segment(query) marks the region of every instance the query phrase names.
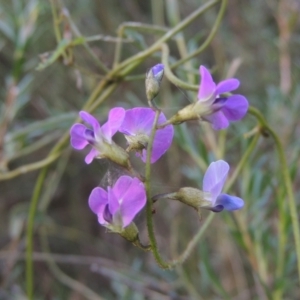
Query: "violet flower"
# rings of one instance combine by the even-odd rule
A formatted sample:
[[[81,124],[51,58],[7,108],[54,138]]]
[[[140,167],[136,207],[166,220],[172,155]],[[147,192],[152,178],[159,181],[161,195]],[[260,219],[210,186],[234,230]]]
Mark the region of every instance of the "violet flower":
[[[222,194],[221,192],[225,183],[230,168],[228,163],[222,160],[220,160],[211,163],[208,168],[204,176],[203,183],[204,200],[208,201],[206,208],[211,210],[215,212],[219,212],[225,210],[231,211],[240,209],[244,206],[244,201],[240,198],[226,194]]]
[[[237,121],[243,118],[247,112],[248,108],[248,102],[246,98],[241,95],[221,96],[222,94],[230,92],[238,88],[240,83],[238,79],[233,78],[222,81],[216,85],[212,78],[211,74],[209,72],[204,66],[200,66],[201,81],[198,93],[198,103],[203,106],[207,107],[209,113],[201,118],[211,123],[213,128],[217,130],[227,128],[229,125],[229,121]]]
[[[213,129],[218,130],[227,128],[230,121],[237,121],[242,119],[246,115],[248,108],[248,101],[243,95],[235,95],[225,96],[224,93],[228,93],[238,88],[240,83],[238,79],[233,78],[224,80],[217,84],[214,82],[210,73],[204,66],[200,66],[201,79],[198,94],[198,101],[189,105],[181,110],[168,121],[174,124],[183,122],[189,120],[194,120],[199,119],[210,122],[212,125]]]
[[[244,201],[240,198],[226,194],[222,194],[221,192],[227,177],[229,171],[229,167],[228,163],[222,160],[218,160],[218,161],[211,163],[206,172],[204,176],[203,183],[203,190],[198,189],[190,187],[185,187],[181,188],[176,192],[164,194],[159,194],[151,198],[153,201],[157,201],[159,199],[165,199],[176,200],[181,202],[192,207],[197,210],[200,215],[200,209],[202,208],[210,210],[214,212],[219,212],[223,210],[231,211],[240,209],[244,206]]]
[[[128,151],[135,150],[137,156],[141,157],[142,161],[146,163],[147,153],[147,147],[153,125],[154,120],[155,116],[155,112],[150,108],[134,108],[126,111],[126,114],[122,124],[118,131],[124,133],[126,139],[129,145],[128,147]],[[152,151],[151,159],[151,163],[156,162],[169,148],[172,142],[174,130],[172,125],[168,125],[162,129],[158,129],[155,134]],[[160,113],[157,124],[161,124],[165,122],[166,118],[164,114]]]
[[[138,178],[134,178],[127,176],[121,176],[116,182],[113,187],[108,187],[107,191],[99,187],[94,188],[91,193],[89,199],[89,207],[98,217],[98,222],[109,229],[114,232],[122,233],[123,229],[131,224],[134,218],[142,209],[146,203],[146,194],[144,185]]]
[[[83,121],[84,121],[92,127],[92,129],[86,127],[85,125],[77,123],[72,126],[70,132],[71,139],[70,140],[72,147],[78,150],[84,149],[87,145],[91,145],[92,148],[85,158],[85,163],[90,164],[95,157],[100,158],[107,158],[121,165],[126,167],[128,163],[128,154],[121,148],[114,143],[112,139],[113,135],[117,132],[125,116],[125,111],[122,107],[118,107],[110,110],[108,120],[106,123],[101,126],[97,120],[91,115],[85,111],[81,111],[79,114]]]

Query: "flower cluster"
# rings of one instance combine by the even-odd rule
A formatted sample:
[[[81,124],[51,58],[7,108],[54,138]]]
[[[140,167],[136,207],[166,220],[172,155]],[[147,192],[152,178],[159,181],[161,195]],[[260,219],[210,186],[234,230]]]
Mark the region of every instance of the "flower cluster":
[[[153,100],[159,92],[160,85],[164,72],[163,64],[158,64],[149,70],[146,76],[146,94],[150,107],[138,107],[126,110],[120,106],[110,110],[107,122],[101,126],[97,119],[84,110],[78,114],[88,126],[78,123],[73,125],[70,131],[70,141],[73,148],[81,150],[89,145],[91,151],[85,156],[85,161],[88,165],[96,158],[106,158],[123,167],[126,174],[119,177],[113,185],[106,188],[97,187],[92,190],[89,199],[90,209],[97,215],[99,223],[113,232],[118,233],[130,241],[134,243],[138,240],[138,231],[133,221],[135,217],[144,207],[147,201],[155,201],[161,198],[177,200],[192,207],[197,210],[206,209],[216,212],[224,210],[233,211],[243,207],[244,202],[241,198],[221,193],[229,171],[229,166],[227,162],[219,160],[210,164],[204,176],[202,190],[190,187],[184,187],[173,193],[156,195],[151,199],[146,199],[146,192],[143,180],[143,175],[139,175],[131,166],[129,152],[133,151],[143,162],[147,163],[148,144],[152,142],[150,164],[157,162],[167,151],[171,146],[174,133],[173,125],[192,120],[199,120],[211,123],[213,129],[217,130],[227,128],[230,121],[238,121],[244,117],[248,108],[248,101],[244,96],[228,94],[238,88],[240,83],[237,79],[233,78],[222,81],[218,84],[214,82],[210,73],[204,66],[200,66],[201,80],[198,93],[198,100],[178,111],[174,116],[167,120],[166,116],[155,107]],[[123,134],[127,142],[127,148],[125,149],[116,144],[112,138],[118,132]]]

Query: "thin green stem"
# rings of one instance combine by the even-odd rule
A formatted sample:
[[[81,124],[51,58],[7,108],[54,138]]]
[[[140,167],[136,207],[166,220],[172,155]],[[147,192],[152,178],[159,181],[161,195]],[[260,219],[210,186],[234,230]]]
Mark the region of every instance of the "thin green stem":
[[[32,198],[30,204],[29,212],[27,221],[26,240],[26,282],[27,296],[29,300],[33,300],[33,288],[34,284],[33,279],[33,262],[32,258],[33,248],[33,243],[34,221],[39,197],[47,172],[47,168],[43,168],[40,173],[37,180]]]
[[[153,144],[154,139],[156,131],[156,127],[160,112],[158,109],[155,114],[154,121],[149,140],[147,148],[147,154],[145,170],[145,184],[147,199],[146,213],[147,221],[147,226],[148,234],[152,252],[159,266],[164,269],[169,269],[169,264],[163,260],[159,252],[155,235],[154,231],[153,220],[152,213],[153,215],[153,202],[151,198],[151,185],[150,181],[151,173],[151,160]]]
[[[164,65],[164,73],[167,78],[175,85],[183,89],[193,90],[196,91],[199,89],[199,85],[192,85],[185,82],[179,79],[172,73],[169,63],[168,59],[169,57],[169,48],[167,44],[163,44],[161,45],[162,55],[162,62]]]
[[[195,247],[198,243],[201,238],[212,221],[215,215],[215,213],[210,213],[210,214],[205,221],[199,230],[192,239],[189,243],[187,247],[184,251],[178,258],[174,260],[170,263],[170,267],[173,267],[179,264],[182,264],[189,256]]]
[[[226,186],[225,184],[224,192],[228,191],[231,188],[238,177],[245,164],[248,160],[250,155],[254,150],[256,146],[260,136],[259,130],[258,132],[253,138],[251,142],[246,150],[243,155],[241,159],[236,167],[234,172],[230,178],[227,182]]]
[[[171,69],[175,68],[189,60],[194,57],[198,55],[202,52],[208,47],[212,40],[215,36],[223,18],[224,14],[226,10],[227,4],[227,0],[222,0],[222,2],[218,15],[214,24],[211,30],[209,35],[202,45],[196,50],[190,54],[184,57],[183,59],[179,60],[171,66]]]
[[[109,70],[104,64],[95,54],[90,47],[84,38],[82,44],[83,46],[93,59],[96,64],[104,73],[108,73],[109,71]],[[73,21],[67,9],[65,7],[63,10],[63,15],[67,20],[68,21],[73,32],[76,36],[78,38],[79,36],[79,38],[83,37],[79,30]]]
[[[273,129],[269,126],[261,113],[257,109],[253,107],[249,107],[249,113],[255,117],[259,122],[265,131],[269,133],[274,140],[277,149],[280,165],[281,173],[282,171],[283,182],[285,186],[288,198],[288,202],[292,223],[294,238],[295,245],[296,249],[297,265],[299,281],[300,281],[300,236],[299,223],[298,219],[296,202],[294,196],[292,184],[286,159],[283,147],[281,142],[278,136]]]

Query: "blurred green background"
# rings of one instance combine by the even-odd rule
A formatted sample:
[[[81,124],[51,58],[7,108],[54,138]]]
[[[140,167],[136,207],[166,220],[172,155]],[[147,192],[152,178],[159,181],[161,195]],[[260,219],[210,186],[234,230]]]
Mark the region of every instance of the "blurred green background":
[[[245,208],[235,213],[222,212],[216,215],[187,261],[181,266],[169,271],[161,270],[150,253],[136,248],[116,234],[111,234],[98,224],[95,215],[88,209],[87,200],[91,190],[98,185],[106,186],[109,176],[116,177],[124,171],[104,160],[99,160],[90,165],[84,163],[84,153],[72,150],[70,146],[64,148],[48,167],[34,220],[33,256],[34,266],[34,299],[246,299],[299,299],[300,291],[292,226],[281,169],[273,140],[268,136],[259,138],[257,146],[244,165],[230,192],[245,199]],[[0,0],[0,210],[0,299],[26,299],[25,269],[26,227],[30,202],[41,164],[54,145],[67,132],[87,100],[103,77],[105,68],[111,69],[114,61],[119,26],[125,22],[136,22],[155,25],[154,31],[148,27],[140,31],[138,23],[132,23],[124,32],[121,61],[149,47],[165,33],[201,6],[214,1],[184,0],[121,1],[117,0],[43,0]],[[252,106],[258,108],[269,124],[279,136],[284,147],[298,207],[300,191],[299,159],[300,141],[300,55],[300,2],[296,0],[253,0],[249,1],[229,0],[218,31],[206,49],[172,71],[182,80],[194,84],[199,84],[198,70],[200,63],[210,68],[216,81],[232,76],[242,81],[238,92],[246,96]],[[241,123],[231,124],[226,132],[215,133],[205,124],[194,122],[177,126],[172,148],[152,168],[152,194],[174,191],[183,186],[201,187],[204,171],[211,161],[222,158],[229,162],[233,172],[253,139],[244,135],[257,125],[253,116],[246,116]],[[201,221],[194,210],[174,202],[161,201],[155,204],[154,222],[156,235],[162,257],[173,258],[180,254],[208,216],[204,211]],[[147,106],[144,84],[144,75],[147,69],[161,61],[160,51],[148,57],[125,77],[114,78],[117,88],[94,112],[101,123],[105,122],[108,110],[115,106],[130,108],[136,106]],[[204,42],[216,20],[222,0],[214,5],[168,42],[170,50],[169,62],[172,64],[196,50]],[[165,76],[157,102],[168,117],[197,97],[196,93],[176,87]],[[141,213],[136,220],[143,242],[147,242],[145,215]],[[135,167],[143,172],[144,165],[132,156]],[[116,135],[116,140],[125,147],[123,137]]]

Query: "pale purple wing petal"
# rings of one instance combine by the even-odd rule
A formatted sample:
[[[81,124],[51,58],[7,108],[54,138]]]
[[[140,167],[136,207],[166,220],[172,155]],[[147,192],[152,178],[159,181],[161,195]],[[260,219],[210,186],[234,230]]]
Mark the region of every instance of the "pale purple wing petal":
[[[80,111],[79,114],[79,115],[83,121],[87,123],[92,126],[93,129],[95,133],[99,130],[100,126],[100,125],[97,119],[90,114],[84,111]]]
[[[241,119],[246,115],[248,108],[249,105],[247,100],[244,96],[240,95],[231,95],[227,100],[221,109],[221,110],[225,116],[229,121],[237,121]]]
[[[214,206],[215,201],[221,192],[227,177],[229,171],[229,167],[228,163],[222,160],[217,160],[219,161],[213,162],[211,163],[208,168],[204,176],[203,183],[203,191],[205,192],[209,192],[211,195],[212,199],[212,203]]]
[[[155,163],[169,148],[171,146],[174,134],[174,130],[172,125],[169,125],[165,127],[165,128],[157,130],[154,139],[152,152],[151,159],[151,163]],[[163,124],[166,120],[166,116],[162,113],[161,113],[158,120],[158,124]],[[141,157],[143,162],[146,162],[147,154],[147,150],[144,149],[143,152],[142,157]]]
[[[119,178],[114,185],[112,189],[114,193],[114,194],[118,199],[122,199],[124,195],[128,192],[130,187],[132,183],[133,178],[129,176],[125,175],[124,175],[120,177]]]
[[[205,120],[206,120],[212,124],[212,128],[215,130],[219,130],[227,128],[229,126],[229,122],[227,118],[225,116],[221,110],[216,112],[209,115],[205,116]]]
[[[127,226],[131,223],[138,212],[145,206],[146,202],[146,194],[144,185],[139,179],[135,178],[133,178],[130,186],[128,189],[127,193],[124,194],[122,199],[121,208],[121,214],[123,222],[123,228]]]
[[[114,215],[118,210],[119,212],[120,206],[120,200],[121,200],[120,196],[115,193],[115,187],[111,188],[112,187],[108,187],[109,210],[112,215]]]
[[[226,210],[231,211],[240,209],[244,206],[244,202],[243,199],[239,198],[240,197],[233,196],[226,194],[220,194],[217,199],[215,205],[217,206],[221,206]]]
[[[119,131],[125,134],[132,135],[134,135],[139,132],[142,132],[146,134],[150,134],[152,128],[155,115],[155,113],[151,108],[147,108],[140,107],[127,110],[126,113],[125,117]]]
[[[84,125],[80,124],[75,124],[71,127],[70,132],[70,142],[73,148],[80,150],[84,148],[88,143],[84,136],[86,128]]]
[[[102,225],[108,223],[103,219],[103,215],[105,207],[108,201],[107,192],[103,189],[99,187],[97,187],[93,189],[89,197],[89,199],[88,201],[90,209],[96,214],[97,214],[99,223],[102,224]]]
[[[111,142],[112,137],[119,129],[124,119],[125,115],[125,109],[121,107],[117,107],[112,109],[111,109],[109,113],[108,120],[102,127],[102,133],[105,138],[110,142]]]
[[[230,78],[232,79],[229,79],[222,81],[217,85],[216,90],[216,95],[218,95],[232,91],[238,88],[240,84],[239,80],[234,78]]]
[[[211,74],[210,73],[204,66],[200,66],[200,70],[201,78],[200,85],[198,93],[198,98],[200,101],[204,101],[208,99],[215,93],[216,85],[212,78]]]
[[[93,160],[99,153],[95,148],[92,148],[88,154],[86,155],[85,160],[86,164],[90,164]]]

